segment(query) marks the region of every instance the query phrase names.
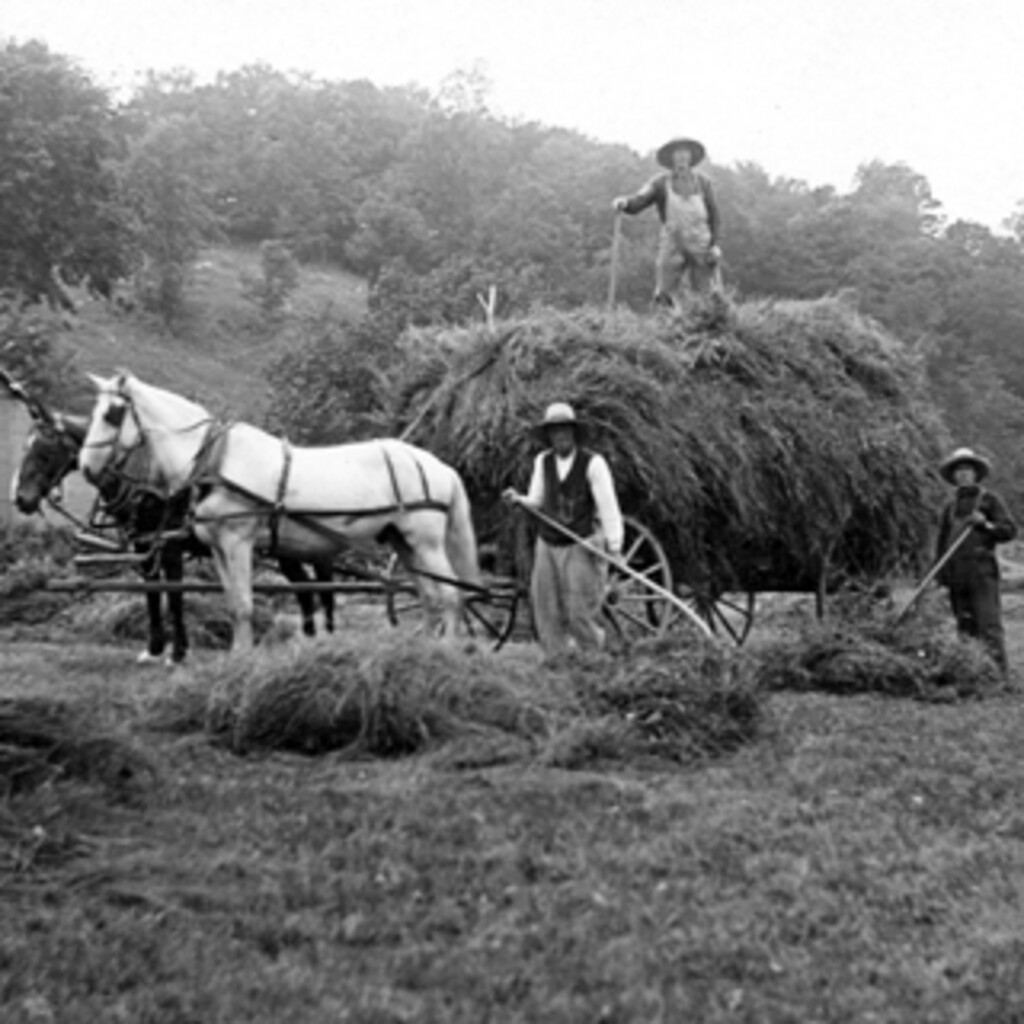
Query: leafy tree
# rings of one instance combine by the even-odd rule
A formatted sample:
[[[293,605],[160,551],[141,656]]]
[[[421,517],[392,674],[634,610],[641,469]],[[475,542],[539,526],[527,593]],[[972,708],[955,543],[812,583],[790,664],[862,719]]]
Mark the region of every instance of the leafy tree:
[[[73,308],[60,283],[88,283],[98,292],[109,293],[112,282],[129,274],[133,264],[132,236],[120,200],[112,162],[121,149],[117,121],[105,92],[68,59],[52,53],[40,42],[9,44],[0,49],[0,225],[0,286],[14,289],[29,302],[47,301],[54,307]]]
[[[372,316],[357,325],[339,317],[332,308],[326,307],[314,316],[293,321],[285,330],[286,351],[266,369],[266,377],[272,384],[266,422],[267,429],[305,445],[343,443],[387,433],[386,404],[382,393],[383,369],[394,356],[394,345],[382,340],[382,333]]]
[[[793,179],[773,178],[758,164],[744,161],[733,168],[716,168],[714,180],[723,218],[723,244],[726,280],[747,295],[803,297],[819,296],[837,286],[834,270],[836,259],[849,259],[850,253],[836,254],[835,240],[837,232],[829,222],[836,198],[831,188],[811,189],[806,183]]]
[[[997,365],[989,356],[956,352],[956,343],[947,338],[933,353],[929,368],[929,383],[951,432],[958,442],[987,450],[994,458],[1000,481],[1000,489],[1019,515],[1024,511],[1024,454],[1019,440],[1024,430],[1024,399],[1008,390]]]
[[[137,289],[145,307],[159,314],[169,324],[183,312],[185,287],[194,261],[204,241],[216,235],[216,223],[201,180],[194,173],[198,153],[202,148],[202,132],[194,117],[174,116],[150,125],[142,137],[134,141],[123,170],[125,195],[137,222],[137,237],[145,261],[137,279]]]
[[[862,230],[876,239],[895,239],[915,237],[921,234],[935,234],[941,226],[940,205],[933,195],[927,179],[902,162],[888,165],[876,160],[860,165],[855,176],[855,189],[849,200],[862,216]]]

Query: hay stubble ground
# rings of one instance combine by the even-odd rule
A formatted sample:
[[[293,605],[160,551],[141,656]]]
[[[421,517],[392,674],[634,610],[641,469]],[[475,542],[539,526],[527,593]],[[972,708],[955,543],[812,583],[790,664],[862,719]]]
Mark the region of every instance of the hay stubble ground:
[[[1011,1021],[1024,1019],[1024,710],[1019,691],[976,703],[937,705],[875,697],[780,694],[771,697],[771,724],[763,739],[725,760],[700,769],[563,771],[528,764],[462,769],[433,754],[390,760],[272,754],[242,758],[196,734],[153,730],[146,712],[176,677],[136,667],[127,648],[24,639],[0,645],[0,696],[30,694],[74,703],[93,721],[139,747],[155,765],[156,780],[115,798],[84,783],[64,783],[33,793],[29,805],[46,837],[76,837],[75,856],[36,856],[22,836],[0,866],[0,1019],[7,1021],[801,1021]],[[1010,590],[1006,602],[1011,659],[1024,669],[1024,597]]]

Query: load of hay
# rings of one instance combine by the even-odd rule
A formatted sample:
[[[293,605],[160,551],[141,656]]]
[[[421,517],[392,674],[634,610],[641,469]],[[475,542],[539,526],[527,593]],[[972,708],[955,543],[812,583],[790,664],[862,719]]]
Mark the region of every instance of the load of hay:
[[[668,553],[677,577],[693,585],[712,580],[717,590],[813,590],[827,567],[849,576],[881,575],[899,566],[918,564],[940,496],[934,469],[946,439],[939,417],[925,398],[918,365],[904,344],[836,298],[813,301],[743,302],[712,318],[701,312],[651,315],[586,309],[565,313],[540,309],[524,319],[462,329],[426,328],[407,333],[392,384],[394,430],[454,464],[467,479],[482,535],[522,546],[507,533],[512,515],[500,505],[500,492],[507,486],[525,487],[537,445],[530,431],[551,401],[570,401],[590,427],[590,444],[609,458],[624,508],[652,529]]]

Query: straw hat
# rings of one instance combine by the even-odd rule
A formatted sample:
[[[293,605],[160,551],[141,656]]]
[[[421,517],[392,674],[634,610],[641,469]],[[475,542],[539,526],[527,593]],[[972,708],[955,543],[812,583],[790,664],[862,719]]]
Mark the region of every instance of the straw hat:
[[[571,405],[565,402],[555,402],[548,405],[540,422],[536,425],[535,430],[540,434],[544,434],[550,428],[555,426],[568,425],[574,428],[578,437],[582,430],[582,425]]]
[[[702,162],[706,154],[705,147],[698,141],[687,138],[675,138],[661,146],[656,153],[657,163],[672,170],[673,162],[673,155],[676,150],[683,148],[689,149],[691,156],[691,166],[695,167]]]
[[[942,462],[939,471],[941,476],[948,482],[953,483],[955,470],[959,465],[968,464],[975,469],[978,481],[983,479],[991,472],[991,463],[985,458],[968,447],[962,447],[957,449]]]

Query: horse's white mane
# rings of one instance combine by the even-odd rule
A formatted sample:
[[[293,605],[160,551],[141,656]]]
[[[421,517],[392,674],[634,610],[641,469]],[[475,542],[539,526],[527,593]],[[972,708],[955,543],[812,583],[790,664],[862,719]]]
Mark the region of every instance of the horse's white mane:
[[[173,414],[200,419],[211,419],[210,412],[204,406],[179,394],[143,381],[127,370],[119,370],[117,375],[113,380],[116,390],[136,401],[142,400],[173,411]]]

